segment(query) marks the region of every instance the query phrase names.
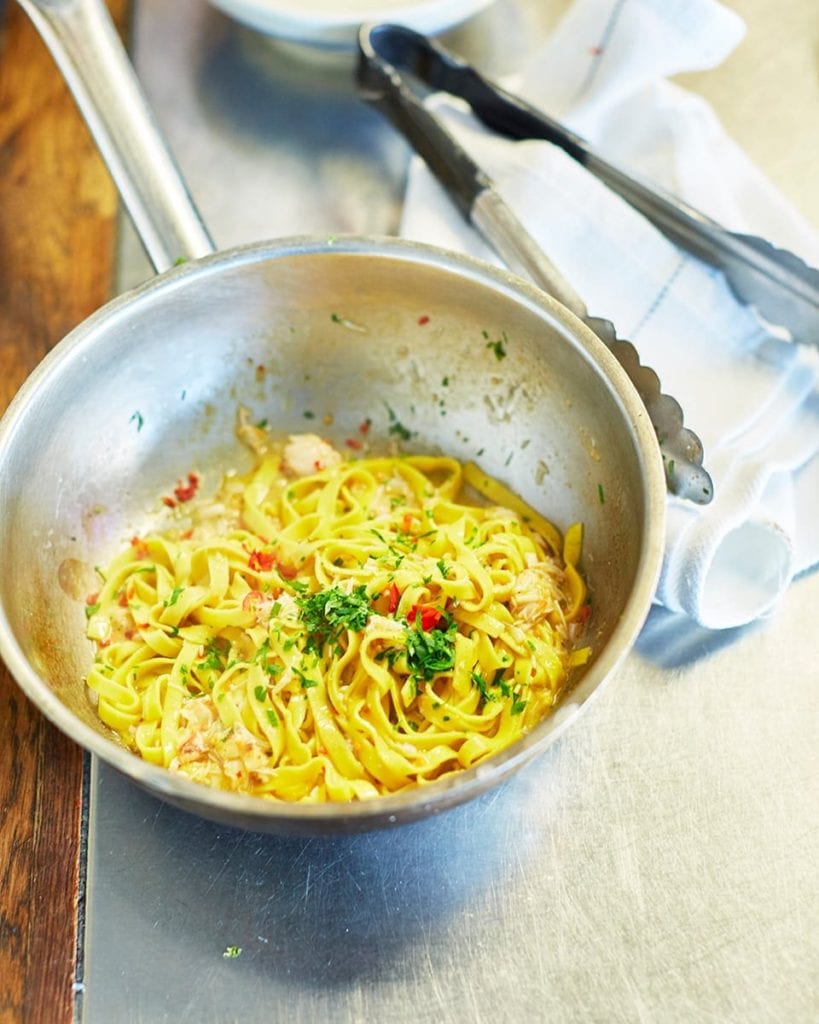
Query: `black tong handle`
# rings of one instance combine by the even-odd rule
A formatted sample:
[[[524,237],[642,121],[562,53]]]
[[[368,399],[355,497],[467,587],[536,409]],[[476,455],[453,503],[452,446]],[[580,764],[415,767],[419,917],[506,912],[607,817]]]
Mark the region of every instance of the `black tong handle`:
[[[384,61],[406,70],[429,87],[445,91],[466,101],[480,120],[494,131],[511,139],[542,139],[558,146],[653,223],[666,237],[693,255],[722,270],[739,301],[755,306],[768,321],[785,327],[796,341],[819,345],[819,272],[793,253],[777,248],[758,236],[732,232],[683,201],[632,176],[595,153],[586,141],[553,119],[482,76],[478,71],[437,43],[403,26],[382,25],[363,28],[360,40],[362,55],[366,46],[370,53],[362,58],[363,65]],[[361,66],[359,82],[368,76],[367,69]]]
[[[411,30],[396,26],[383,25],[361,30],[357,82],[361,97],[388,118],[427,163],[466,219],[470,219],[473,203],[482,191],[492,186],[487,176],[426,108],[423,103],[407,85],[397,68],[408,67],[417,78],[433,86],[439,68],[438,55],[426,38]],[[426,55],[435,60],[423,60]]]
[[[587,319],[588,314],[583,301],[548,258],[496,192],[492,181],[407,84],[395,64],[411,59],[412,64],[420,63],[431,79],[435,79],[435,51],[425,38],[411,30],[395,26],[378,26],[361,30],[357,80],[362,98],[386,116],[424,159],[465,219],[475,227],[510,268],[537,284],[582,319]]]
[[[359,84],[364,85],[378,63],[386,62],[394,68],[403,68],[431,88],[447,92],[466,101],[483,123],[497,132],[512,139],[541,138],[556,144],[585,166],[594,158],[585,141],[560,124],[488,80],[473,67],[431,39],[401,25],[365,26],[360,38]]]

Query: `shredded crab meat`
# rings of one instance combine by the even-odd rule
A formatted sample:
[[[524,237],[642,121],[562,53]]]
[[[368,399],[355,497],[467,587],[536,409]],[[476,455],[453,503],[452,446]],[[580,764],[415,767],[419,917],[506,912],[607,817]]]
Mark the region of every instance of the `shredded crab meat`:
[[[275,600],[279,605],[278,618],[286,622],[297,623],[299,619],[299,608],[294,595],[287,592],[282,592]]]
[[[404,478],[397,474],[392,476],[378,487],[370,503],[369,509],[371,513],[377,516],[385,516],[390,514],[397,499],[411,506],[414,496],[412,490]]]
[[[404,630],[404,626],[403,622],[394,618],[375,614],[369,617],[366,629],[375,629],[399,636],[403,634]]]
[[[504,519],[508,521],[519,521],[519,516],[517,512],[502,506],[491,506],[490,510],[493,516],[500,519]]]
[[[263,456],[269,451],[269,438],[267,432],[261,427],[250,421],[251,412],[245,407],[240,407],[237,416],[237,437],[259,456]]]
[[[223,776],[233,788],[241,788],[244,779],[253,774],[259,775],[268,767],[269,753],[262,742],[241,723],[236,723],[226,730],[220,721],[211,696],[188,700],[180,712],[186,730],[177,755],[169,767],[176,768],[182,765],[195,765],[206,772],[213,772],[215,776]]]
[[[529,624],[534,624],[545,619],[553,612],[559,610],[559,598],[561,590],[563,573],[555,562],[547,561],[528,565],[517,577],[514,582],[510,602],[510,609],[517,620]]]
[[[259,591],[251,590],[245,596],[242,602],[242,609],[253,613],[255,617],[255,621],[257,625],[267,625],[270,620],[273,607],[278,604],[281,607],[281,598],[273,594],[263,594]]]
[[[242,778],[252,774],[259,776],[269,768],[269,752],[258,738],[240,723],[236,723],[229,734],[220,742],[224,774],[234,783],[235,788],[242,788]]]
[[[315,434],[290,435],[283,451],[283,469],[288,475],[296,477],[304,477],[337,465],[342,461],[342,455],[327,442]]]
[[[207,737],[218,722],[216,711],[210,696],[187,700],[180,710],[180,717],[185,730],[184,737],[180,743],[176,760],[181,764],[202,760],[207,760],[210,748]]]

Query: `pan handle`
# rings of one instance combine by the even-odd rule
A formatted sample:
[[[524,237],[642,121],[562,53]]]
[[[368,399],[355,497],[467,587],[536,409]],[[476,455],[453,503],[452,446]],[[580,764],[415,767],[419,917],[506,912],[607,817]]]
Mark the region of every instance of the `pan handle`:
[[[161,136],[133,68],[102,0],[18,0],[51,52],[68,85],[109,170],[155,270],[160,273],[179,262],[212,253],[215,248],[174,161]]]

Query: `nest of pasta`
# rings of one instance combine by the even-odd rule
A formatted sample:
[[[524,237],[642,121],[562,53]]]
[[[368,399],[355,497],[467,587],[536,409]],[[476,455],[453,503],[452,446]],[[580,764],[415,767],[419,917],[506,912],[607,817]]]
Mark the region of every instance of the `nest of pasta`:
[[[87,681],[101,719],[142,757],[209,786],[287,801],[350,801],[400,791],[472,767],[514,742],[552,710],[568,683],[571,668],[586,661],[591,652],[578,641],[590,608],[578,564],[583,530],[575,523],[562,538],[556,527],[475,466],[438,455],[343,456],[315,435],[299,435],[280,445],[246,421],[240,431],[257,452],[257,466],[248,476],[227,476],[215,496],[201,501],[194,473],[174,491],[167,530],[135,539],[102,573],[102,589],[88,598],[88,633],[97,650]]]

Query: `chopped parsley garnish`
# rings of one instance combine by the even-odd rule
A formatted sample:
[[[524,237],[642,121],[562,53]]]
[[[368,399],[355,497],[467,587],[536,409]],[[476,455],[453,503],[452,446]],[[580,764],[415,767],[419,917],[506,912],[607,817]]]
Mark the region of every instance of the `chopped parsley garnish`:
[[[437,561],[437,565],[442,577],[446,580],[448,577],[449,570],[443,558]]]
[[[515,695],[513,701],[510,711],[510,715],[517,715],[523,712],[528,701],[521,700],[519,696]]]
[[[505,669],[501,668],[496,671],[496,672],[492,681],[493,686],[500,688],[501,692],[504,697],[508,697],[512,695],[511,685],[503,679]]]
[[[140,432],[143,427],[144,423],[144,418],[139,410],[135,410],[129,419],[129,423],[134,421],[136,424],[137,432]]]
[[[379,662],[385,660],[391,669],[403,652],[395,648],[389,648],[377,652],[374,656],[374,660]]]
[[[407,662],[411,673],[414,677],[429,680],[437,673],[451,670],[455,663],[455,635],[458,627],[454,620],[449,619],[445,629],[433,628],[424,631],[420,615],[416,615],[416,624],[414,628],[406,627],[404,633]],[[441,620],[447,622],[446,617]]]
[[[254,692],[256,699],[260,702],[264,702],[267,692],[265,687],[261,685],[254,687]]]
[[[164,607],[167,608],[175,605],[184,589],[182,586],[176,586],[173,590],[169,598],[164,603]]]
[[[294,666],[293,669],[294,674],[299,678],[302,688],[307,689],[318,687],[318,680],[309,677],[303,672]]]
[[[303,581],[291,578],[282,574],[280,570],[276,569],[277,574],[283,583],[298,593],[302,593],[308,590],[308,585]]]
[[[271,725],[278,725],[279,720],[277,715],[275,711],[271,709],[267,709],[266,713],[268,720]]]
[[[198,663],[197,667],[215,671],[223,671],[230,649],[230,643],[225,637],[216,637],[207,643],[205,647],[205,657],[202,661]]]
[[[222,955],[227,959],[234,959],[239,957],[242,952],[242,947],[231,945],[226,947],[226,948]]]
[[[408,441],[412,436],[412,432],[399,421],[395,420],[388,428],[388,433],[398,436],[401,440]]]
[[[305,419],[311,420],[315,418],[315,413],[311,410],[304,410],[303,415]]]
[[[597,487],[598,495],[599,504],[603,505],[605,503],[605,499],[604,492],[602,484],[598,484],[598,489]]]
[[[394,411],[386,402],[385,404],[390,422],[388,429],[388,433],[398,436],[401,440],[408,441],[412,436],[412,432],[399,421]]]
[[[485,703],[496,699],[496,695],[489,692],[489,685],[486,679],[478,671],[473,671],[471,674],[471,678]]]
[[[86,605],[85,610],[86,617],[89,619],[100,609],[100,603],[91,603],[93,604]]]
[[[506,345],[508,345],[508,339],[505,332],[502,332],[501,337],[493,341],[485,331],[484,336],[487,340],[486,348],[492,350],[497,360],[500,361],[506,357]]]
[[[260,647],[256,652],[255,662],[261,669],[265,673],[269,676],[276,676],[282,673],[283,667],[277,662],[267,663],[267,656],[270,652],[270,637],[265,637]],[[261,690],[261,687],[256,688]]]
[[[336,587],[307,596],[296,599],[300,612],[300,617],[307,630],[306,650],[321,654],[325,644],[336,644],[345,630],[360,632],[364,629],[371,613],[370,600],[364,585],[358,585],[351,593],[347,593]]]

